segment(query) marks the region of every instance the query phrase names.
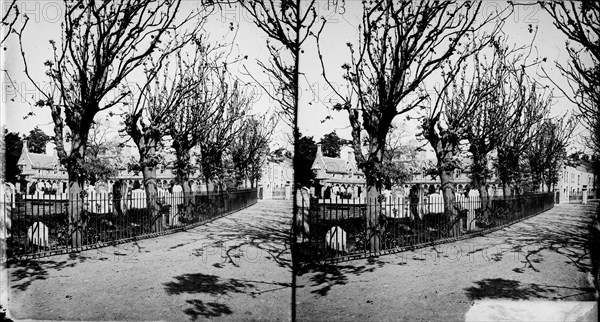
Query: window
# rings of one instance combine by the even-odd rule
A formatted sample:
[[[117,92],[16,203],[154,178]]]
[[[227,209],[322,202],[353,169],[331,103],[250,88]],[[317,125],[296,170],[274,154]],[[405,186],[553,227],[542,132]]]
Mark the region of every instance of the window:
[[[577,184],[580,184],[580,175],[577,175]]]

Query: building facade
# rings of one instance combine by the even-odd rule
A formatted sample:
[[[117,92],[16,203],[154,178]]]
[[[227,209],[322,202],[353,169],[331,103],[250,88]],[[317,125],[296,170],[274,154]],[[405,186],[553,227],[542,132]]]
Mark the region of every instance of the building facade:
[[[27,141],[24,139],[22,152],[17,164],[21,171],[20,180],[15,186],[16,191],[25,194],[31,195],[37,192],[43,192],[47,194],[60,194],[68,192],[68,174],[66,169],[58,160],[56,153],[52,154],[43,154],[33,153],[28,150]],[[96,190],[111,192],[113,184],[119,180],[124,180],[130,187],[143,182],[142,172],[136,173],[122,167],[117,170],[116,175],[106,182],[101,182],[96,184]],[[156,172],[158,188],[167,190],[175,184],[175,168],[171,165],[159,165]],[[197,191],[206,191],[206,185],[201,178],[201,171],[197,170],[189,176],[196,179],[192,181],[192,186]],[[209,189],[213,189],[212,183],[209,183]]]
[[[294,174],[292,160],[286,157],[280,159],[274,158],[268,156],[262,167],[262,174],[257,186],[259,199],[282,199],[291,200],[292,188],[294,178]]]
[[[556,199],[561,203],[567,203],[571,200],[583,198],[584,190],[588,198],[593,199],[598,198],[598,193],[595,188],[597,179],[591,166],[585,162],[576,163],[564,162],[559,174],[559,180],[555,187]]]
[[[313,195],[326,199],[332,198],[341,191],[346,194],[350,193],[352,198],[359,198],[364,197],[364,191],[366,191],[365,176],[363,172],[357,167],[352,147],[343,146],[340,158],[327,157],[323,155],[321,145],[317,143],[317,150],[313,164],[311,168],[315,174],[315,183],[312,189]],[[402,160],[399,162],[405,162],[411,174],[411,180],[399,186],[391,188],[402,194],[407,195],[411,187],[418,184],[424,192],[440,192],[441,188],[441,183],[439,177],[428,175],[425,170],[435,164],[436,160],[428,159],[422,155],[414,160]],[[466,159],[461,162],[464,166],[465,170],[454,170],[454,180],[457,193],[464,193],[468,191],[471,181],[470,174],[468,170],[470,166],[470,160]],[[490,179],[488,192],[493,196],[497,196],[502,195],[502,189],[496,182],[498,178],[494,175]]]

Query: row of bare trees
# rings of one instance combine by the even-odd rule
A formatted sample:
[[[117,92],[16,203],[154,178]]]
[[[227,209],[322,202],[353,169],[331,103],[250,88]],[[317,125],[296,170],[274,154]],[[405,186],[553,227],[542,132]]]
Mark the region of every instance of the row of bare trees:
[[[69,192],[71,196],[84,194],[84,185],[89,176],[85,162],[90,139],[89,135],[99,114],[106,111],[123,117],[123,133],[129,136],[137,147],[140,159],[129,167],[142,173],[148,208],[154,218],[158,218],[157,187],[156,173],[159,166],[164,164],[163,154],[168,147],[175,153],[176,180],[183,186],[186,207],[193,207],[190,178],[198,168],[207,183],[224,175],[226,161],[232,164],[238,182],[249,180],[254,184],[260,175],[259,168],[276,121],[261,115],[250,116],[253,97],[246,85],[231,73],[228,67],[239,61],[239,57],[232,57],[227,44],[211,43],[204,28],[207,19],[216,7],[206,6],[187,14],[181,11],[182,0],[154,0],[96,1],[64,1],[64,12],[60,41],[50,40],[54,55],[44,63],[51,86],[43,88],[28,64],[30,56],[25,52],[23,35],[29,20],[25,15],[25,21],[19,30],[14,30],[18,37],[26,75],[42,95],[35,105],[50,109],[54,126],[54,139],[60,161],[66,167],[69,177]],[[73,246],[81,246],[85,222],[82,218],[82,203],[74,203],[70,212],[69,225]],[[158,230],[165,224],[158,219],[153,227]]]
[[[537,82],[528,70],[544,61],[537,59],[529,60],[531,46],[510,47],[502,32],[502,27],[514,8],[508,5],[500,11],[482,12],[480,3],[424,1],[417,3],[382,0],[363,3],[362,22],[359,27],[358,46],[348,42],[351,61],[342,66],[342,76],[348,84],[348,93],[335,92],[340,100],[332,109],[347,112],[352,131],[353,144],[358,165],[366,175],[368,209],[371,214],[367,219],[369,241],[372,251],[378,251],[385,228],[383,214],[374,213],[381,208],[383,185],[386,179],[383,166],[390,129],[396,117],[416,110],[421,123],[421,137],[429,143],[435,152],[437,161],[432,173],[440,178],[446,211],[451,223],[450,236],[458,234],[458,214],[455,201],[454,173],[461,168],[461,158],[466,152],[470,152],[473,162],[471,172],[474,187],[481,192],[483,210],[489,208],[486,185],[493,171],[490,167],[493,153],[497,173],[508,195],[512,187],[519,187],[525,174],[530,175],[536,184],[544,183],[549,187],[557,181],[558,166],[576,122],[567,116],[551,119],[549,113],[551,93]],[[331,84],[330,77],[321,59],[324,78]],[[434,88],[426,88],[427,82],[439,84]],[[319,55],[324,56],[318,44]],[[316,36],[319,45],[320,31]]]

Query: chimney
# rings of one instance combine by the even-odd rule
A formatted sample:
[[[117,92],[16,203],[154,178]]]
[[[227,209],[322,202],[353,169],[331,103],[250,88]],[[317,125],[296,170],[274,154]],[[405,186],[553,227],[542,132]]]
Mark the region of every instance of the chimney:
[[[317,155],[322,155],[322,145],[321,143],[317,143],[317,151],[316,155],[319,156]]]
[[[29,153],[28,146],[28,141],[27,139],[23,139],[22,141],[23,145],[22,150],[22,154],[27,153]]]
[[[354,153],[353,149],[349,149],[351,150],[348,150],[347,157],[348,162],[353,162],[355,161],[354,157]]]

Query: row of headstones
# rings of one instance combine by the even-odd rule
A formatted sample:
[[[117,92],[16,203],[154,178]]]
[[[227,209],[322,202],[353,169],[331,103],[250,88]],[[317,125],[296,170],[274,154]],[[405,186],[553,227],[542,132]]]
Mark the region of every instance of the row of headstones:
[[[93,191],[95,192],[89,192],[84,205],[84,209],[100,213],[112,212],[113,208],[113,204],[109,194],[105,192],[101,193]],[[28,228],[28,241],[34,245],[45,247],[49,246],[49,230],[47,226],[41,222],[34,222],[31,227]],[[140,189],[131,190],[131,197],[126,201],[130,209],[135,208],[146,208],[146,194],[144,190]],[[179,189],[175,189],[173,194],[166,190],[158,189],[158,195],[164,203],[174,206],[183,202],[183,195],[177,193]],[[169,222],[176,223],[173,217]]]
[[[326,232],[325,237],[326,246],[331,249],[342,252],[348,252],[347,238],[347,234],[341,227],[333,226],[330,230]],[[387,196],[386,202],[389,206],[384,209],[386,216],[394,218],[401,218],[410,216],[410,212],[409,208],[410,202],[406,200],[406,207],[399,207],[398,204],[404,205],[404,199],[409,199],[399,195],[395,200],[392,196]],[[422,204],[422,208],[418,211],[420,216],[429,213],[440,213],[444,211],[443,196],[436,193],[425,197]],[[470,191],[468,197],[461,194],[456,196],[456,201],[460,203],[464,209],[468,209],[468,215],[467,220],[471,222],[475,214],[475,210],[479,208],[479,192],[475,191]]]
[[[85,201],[86,209],[90,211],[101,213],[112,212],[113,203],[112,198],[112,194],[106,193],[91,192],[86,196]],[[173,194],[167,190],[159,189],[156,191],[162,205],[168,205],[174,207],[183,202],[183,190],[181,186],[177,185],[173,187]],[[141,209],[147,207],[146,193],[144,189],[136,189],[131,191],[130,195],[124,201],[128,209]]]
[[[34,182],[27,185],[27,192],[29,192],[29,188],[31,185],[35,185],[35,192],[32,194],[35,196],[40,196],[47,195],[45,191],[47,189],[54,189],[58,192],[55,194],[66,194],[68,191],[62,191],[60,183],[55,182],[51,183],[42,181],[38,182]],[[107,193],[112,191],[112,185],[104,182],[100,182],[95,185],[87,185],[85,189],[87,193]],[[191,191],[194,192],[201,191],[203,187],[195,182],[192,182],[191,187]],[[181,185],[174,185],[172,189],[174,193],[183,191]]]

